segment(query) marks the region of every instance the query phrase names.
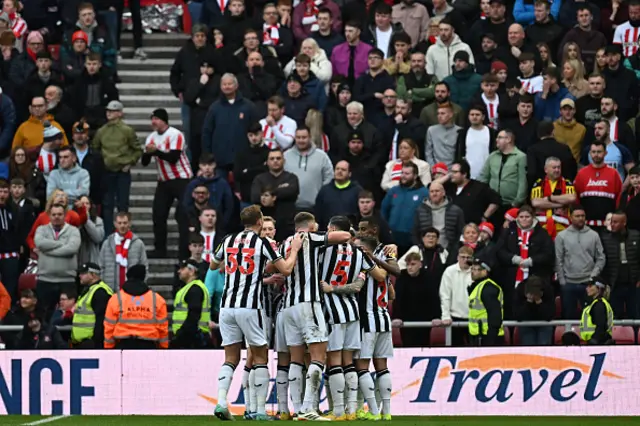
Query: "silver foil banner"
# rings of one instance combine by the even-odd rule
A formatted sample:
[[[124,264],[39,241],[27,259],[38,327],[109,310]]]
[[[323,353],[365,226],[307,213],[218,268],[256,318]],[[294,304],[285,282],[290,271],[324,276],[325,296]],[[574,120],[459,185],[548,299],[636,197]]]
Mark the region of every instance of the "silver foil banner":
[[[146,33],[159,32],[181,32],[182,26],[183,5],[167,4],[157,4],[141,8],[141,18],[143,31]],[[130,12],[126,11],[123,15],[123,28],[127,31],[133,31],[133,26],[132,18]]]

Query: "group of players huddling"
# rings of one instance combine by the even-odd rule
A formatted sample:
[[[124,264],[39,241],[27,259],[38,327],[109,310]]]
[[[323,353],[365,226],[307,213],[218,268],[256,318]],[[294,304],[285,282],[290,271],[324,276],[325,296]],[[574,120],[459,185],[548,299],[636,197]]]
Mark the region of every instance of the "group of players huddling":
[[[391,376],[387,368],[387,359],[393,356],[391,320],[386,306],[395,296],[388,276],[399,274],[395,246],[383,246],[378,239],[378,223],[375,217],[362,217],[355,234],[348,217],[338,216],[331,219],[326,232],[317,232],[317,224],[312,213],[298,213],[295,218],[295,233],[278,246],[274,241],[275,225],[273,219],[263,217],[259,206],[249,206],[240,213],[244,231],[226,236],[216,251],[211,268],[225,267],[225,283],[219,318],[219,325],[225,352],[225,362],[220,369],[218,379],[218,402],[214,415],[223,420],[234,420],[228,409],[227,394],[236,368],[241,358],[242,342],[249,348],[243,376],[243,384],[247,419],[270,420],[265,410],[269,389],[268,352],[271,330],[275,329],[274,348],[278,356],[276,383],[278,410],[275,419],[307,421],[374,420],[391,420],[390,405],[392,386]],[[319,412],[319,389],[326,364],[326,393],[330,411],[324,415]],[[369,369],[371,359],[375,369],[375,383]],[[293,416],[289,411],[288,393],[294,409]],[[369,411],[363,410],[365,400]]]

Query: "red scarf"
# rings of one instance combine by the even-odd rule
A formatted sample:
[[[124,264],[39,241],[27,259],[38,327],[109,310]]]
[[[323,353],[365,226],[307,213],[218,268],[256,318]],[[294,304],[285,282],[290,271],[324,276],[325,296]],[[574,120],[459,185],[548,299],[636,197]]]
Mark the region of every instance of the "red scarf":
[[[263,45],[277,46],[279,42],[279,24],[273,25],[263,24]]]
[[[129,231],[123,236],[119,235],[121,234],[116,233],[114,238],[115,240],[115,246],[116,262],[119,266],[119,282],[120,290],[126,279],[126,273],[128,266],[128,253],[133,235],[131,231]]]
[[[394,181],[400,181],[402,170],[403,163],[402,160],[396,160],[396,161],[393,165],[391,172],[391,180]]]
[[[523,230],[519,227],[517,227],[518,237],[518,244],[520,248],[519,256],[524,260],[528,258],[528,253],[530,238],[533,231],[533,228],[529,230]],[[529,276],[528,267],[526,270],[522,266],[518,265],[518,269],[516,274],[515,283],[516,288],[519,283],[525,279]]]
[[[546,230],[554,241],[557,233],[555,221],[553,215],[553,209],[546,210]],[[543,184],[543,196],[546,198],[554,194],[551,188],[551,184],[548,178],[549,177],[545,177]],[[566,181],[561,177],[557,183],[555,188],[558,189],[559,188],[562,194],[566,194]]]
[[[54,169],[57,163],[57,158],[56,154],[45,150],[41,148],[36,164],[37,168],[46,176]]]
[[[317,16],[319,12],[319,8],[318,5],[322,3],[320,1],[316,5],[316,1],[312,0],[305,0],[305,10],[303,15],[302,24],[305,25],[314,25],[317,21]]]
[[[26,50],[29,57],[35,62],[37,61],[37,53],[32,50],[29,48],[26,49]]]

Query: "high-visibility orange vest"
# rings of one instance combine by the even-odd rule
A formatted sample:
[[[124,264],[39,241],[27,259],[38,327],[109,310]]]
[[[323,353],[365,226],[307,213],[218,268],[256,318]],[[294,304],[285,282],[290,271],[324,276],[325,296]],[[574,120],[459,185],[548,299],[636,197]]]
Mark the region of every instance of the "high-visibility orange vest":
[[[133,296],[121,290],[111,297],[106,310],[104,322],[104,348],[115,348],[116,342],[120,340],[131,339],[146,340],[156,342],[158,348],[167,349],[169,344],[168,331],[168,322],[166,302],[162,296],[151,290],[141,296]]]

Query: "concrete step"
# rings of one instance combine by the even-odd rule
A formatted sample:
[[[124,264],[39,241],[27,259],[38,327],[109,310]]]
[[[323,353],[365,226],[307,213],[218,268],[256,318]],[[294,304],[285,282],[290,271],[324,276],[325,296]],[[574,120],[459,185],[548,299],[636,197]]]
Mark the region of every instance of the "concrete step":
[[[124,58],[118,62],[119,75],[124,71],[161,70],[169,72],[174,62],[174,59],[148,59],[144,61],[137,59],[132,59]]]
[[[148,54],[148,59],[174,59],[182,46],[151,46],[149,47],[143,47],[144,51]],[[122,47],[121,52],[123,59],[129,57],[133,54],[133,47]]]
[[[124,83],[133,83],[137,82],[146,83],[161,83],[169,81],[169,70],[123,70],[118,72],[119,77],[121,78]]]
[[[142,97],[148,95],[162,95],[168,97],[173,97],[173,93],[171,91],[170,85],[168,81],[163,83],[118,83],[117,86],[119,92],[123,94],[134,95]]]
[[[147,121],[150,122],[150,117],[153,110],[148,107],[144,106],[140,107],[135,106],[131,106],[126,108],[127,123],[128,122],[133,119],[140,119],[140,117],[146,117]],[[170,117],[176,117],[180,118],[180,106],[165,106],[164,102],[159,101],[156,103],[149,103],[149,105],[162,105],[162,107],[166,109]]]
[[[157,171],[155,167],[150,166],[146,169],[136,169],[132,170],[132,177],[133,183],[138,182],[157,182]]]
[[[151,122],[149,116],[146,118],[131,118],[126,120],[126,123],[133,128],[136,132],[140,132],[147,131],[151,134]],[[169,118],[170,125],[178,129],[178,130],[182,130],[182,124],[180,120],[180,115],[176,113],[173,117],[170,113]]]
[[[177,243],[173,244],[170,242],[167,247],[167,253],[168,257],[165,259],[161,259],[168,262],[170,262],[177,261],[178,247]],[[152,252],[155,248],[152,241],[150,240],[146,240],[148,241],[144,241],[147,252]]]
[[[136,218],[133,222],[132,226],[133,232],[137,235],[141,236],[151,235],[153,238],[153,221],[151,218],[147,219],[143,219],[136,216]],[[170,236],[178,237],[178,226],[176,222],[170,214],[167,224],[168,231]]]
[[[140,221],[152,221],[152,210],[151,205],[147,207],[133,207],[128,210],[132,214],[134,223],[138,223]],[[169,215],[170,219],[175,216],[175,208],[171,208]]]
[[[166,108],[180,108],[180,100],[172,95],[148,95],[144,96],[134,95],[121,95],[120,100],[125,107],[125,114],[127,117],[131,108],[142,108],[146,109],[149,115],[156,105],[162,105]]]
[[[155,33],[151,34],[143,34],[143,45],[145,50],[150,47],[177,46],[181,47],[189,38],[189,34],[179,33]],[[122,47],[133,47],[133,34],[130,32],[123,32],[121,36]]]

